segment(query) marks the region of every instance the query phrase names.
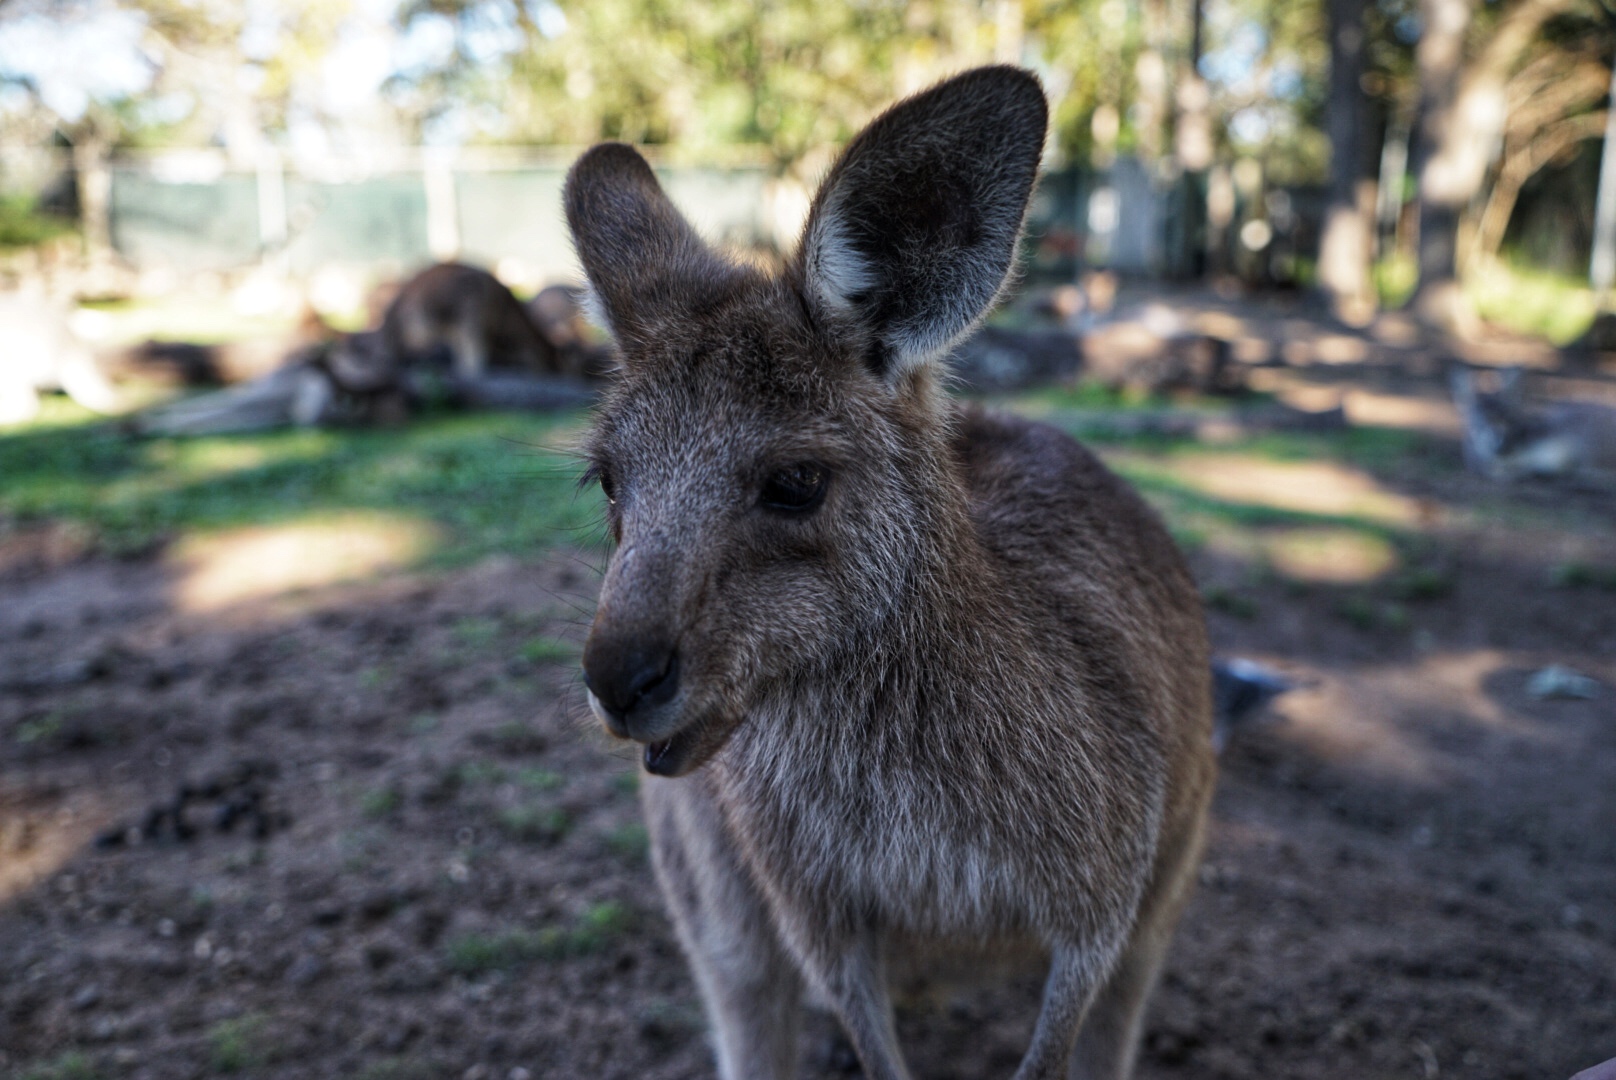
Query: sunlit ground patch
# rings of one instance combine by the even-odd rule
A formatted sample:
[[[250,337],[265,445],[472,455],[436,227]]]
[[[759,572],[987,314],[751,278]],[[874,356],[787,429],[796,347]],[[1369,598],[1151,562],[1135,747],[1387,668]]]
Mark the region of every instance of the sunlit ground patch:
[[[1158,462],[1161,473],[1201,493],[1230,502],[1302,513],[1365,519],[1387,525],[1413,526],[1421,521],[1421,509],[1417,501],[1384,488],[1368,473],[1349,466],[1327,461],[1277,462],[1244,454],[1200,453]]]
[[[100,796],[79,792],[67,797],[41,797],[18,794],[11,797],[0,795],[0,903],[4,903],[59,871],[90,842],[96,832],[115,818],[117,809]]]
[[[367,578],[408,567],[429,555],[441,541],[440,531],[428,522],[409,516],[371,512],[353,512],[276,525],[245,527],[191,537],[180,542],[170,553],[180,574],[175,599],[180,609],[195,612],[216,611],[243,603]]]
[[[301,438],[278,437],[274,442],[231,439],[163,440],[150,442],[144,449],[144,464],[163,476],[171,488],[250,472],[292,461],[317,459],[330,451],[330,439],[322,433],[300,433]]]
[[[1279,575],[1294,581],[1322,584],[1357,584],[1376,580],[1396,568],[1399,562],[1396,550],[1384,537],[1358,529],[1320,526],[1292,528],[1267,532],[1260,537],[1259,545],[1268,562]]]
[[[1511,664],[1512,657],[1495,649],[1437,652],[1408,661],[1313,673],[1318,680],[1315,686],[1285,695],[1277,707],[1290,722],[1277,730],[1302,743],[1322,759],[1406,782],[1425,784],[1441,782],[1449,766],[1443,754],[1426,737],[1433,725],[1462,724],[1519,736],[1539,737],[1530,722],[1505,711],[1487,690],[1486,680]]]
[[[1462,427],[1457,411],[1447,400],[1439,398],[1425,398],[1409,395],[1387,394],[1353,388],[1345,394],[1344,404],[1348,421],[1356,427],[1396,428],[1450,436],[1459,434]]]

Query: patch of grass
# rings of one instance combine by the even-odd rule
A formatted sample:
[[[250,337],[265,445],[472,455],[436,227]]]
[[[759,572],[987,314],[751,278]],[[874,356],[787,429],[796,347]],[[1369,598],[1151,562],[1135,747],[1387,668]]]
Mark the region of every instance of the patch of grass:
[[[568,926],[552,926],[539,929],[467,934],[452,939],[445,945],[445,964],[454,973],[469,975],[516,969],[536,961],[551,961],[600,953],[631,930],[637,922],[635,914],[623,904],[612,901],[593,904]]]
[[[468,787],[490,786],[502,782],[506,775],[504,768],[493,762],[478,760],[464,762],[458,766],[456,772],[458,785]]]
[[[530,639],[522,645],[518,654],[522,660],[535,664],[573,662],[579,655],[579,649],[574,643],[557,637],[542,635]]]
[[[265,1027],[265,1020],[261,1015],[250,1014],[219,1022],[209,1029],[207,1036],[210,1064],[215,1072],[231,1073],[260,1068],[269,1063],[273,1047]]]
[[[72,1050],[25,1068],[16,1075],[16,1080],[97,1080],[102,1074],[97,1070],[91,1057],[82,1051]]]
[[[619,827],[608,832],[604,838],[606,846],[617,855],[636,862],[643,862],[649,854],[649,838],[647,829],[643,824],[636,822]]]
[[[1361,593],[1352,593],[1341,598],[1334,608],[1335,613],[1354,627],[1362,632],[1397,631],[1406,630],[1411,623],[1407,608],[1400,603],[1379,601],[1372,597]]]
[[[1208,608],[1248,621],[1256,617],[1259,609],[1255,601],[1231,589],[1219,586],[1215,586],[1205,590],[1203,596],[1204,602]]]
[[[631,796],[636,795],[640,787],[640,774],[637,770],[619,773],[612,778],[611,783],[613,788],[620,793]]]
[[[524,767],[516,770],[513,777],[516,783],[532,791],[543,793],[552,792],[564,786],[565,778],[558,773],[547,769],[532,767]]]
[[[1481,318],[1520,333],[1545,338],[1558,347],[1567,344],[1584,335],[1597,313],[1597,299],[1584,279],[1504,261],[1497,261],[1476,268],[1464,283],[1465,291]]]
[[[458,644],[472,651],[482,651],[492,644],[498,637],[501,629],[498,620],[488,617],[468,616],[459,619],[454,624],[451,631]]]
[[[1371,269],[1372,282],[1383,308],[1397,308],[1402,306],[1413,293],[1418,281],[1418,268],[1416,260],[1411,254],[1398,252],[1390,255],[1374,263]]]
[[[441,1071],[430,1063],[417,1058],[391,1057],[370,1063],[357,1074],[356,1080],[431,1080],[442,1075]]]
[[[180,533],[267,524],[350,510],[389,511],[442,525],[449,541],[428,548],[420,560],[432,565],[462,565],[498,551],[526,555],[555,544],[603,544],[598,497],[576,491],[578,465],[563,449],[583,419],[580,412],[543,416],[508,414],[429,415],[401,429],[348,431],[289,430],[250,435],[179,440],[138,438],[68,403],[53,402],[40,421],[0,435],[0,518],[21,525],[60,520],[82,526],[103,551],[136,554]]]
[[[36,198],[26,194],[0,196],[0,250],[31,247],[75,231],[73,221],[40,211]]]
[[[371,790],[365,793],[361,800],[361,811],[366,818],[377,819],[391,816],[398,810],[402,802],[402,794],[395,785]]]
[[[1549,578],[1551,583],[1557,587],[1577,589],[1584,588],[1594,588],[1616,591],[1616,567],[1597,566],[1573,561],[1558,564],[1550,570]]]
[[[636,921],[634,912],[624,905],[615,901],[605,901],[592,904],[573,927],[570,937],[570,946],[575,952],[582,953],[598,952],[632,928]]]
[[[1453,590],[1454,578],[1452,571],[1445,567],[1431,566],[1413,566],[1395,575],[1389,583],[1389,589],[1396,599],[1409,602],[1431,601],[1447,596]]]
[[[364,669],[359,674],[357,680],[359,686],[363,689],[369,691],[382,689],[389,681],[392,674],[386,665],[379,665]]]
[[[512,839],[533,843],[554,844],[564,839],[574,824],[567,812],[558,808],[544,808],[525,806],[504,808],[498,815],[498,823],[503,832]]]
[[[63,715],[58,711],[53,711],[44,716],[22,722],[15,728],[14,739],[19,745],[28,746],[47,742],[60,733],[63,725]]]
[[[550,740],[543,732],[526,723],[519,721],[508,721],[485,735],[477,736],[480,743],[491,746],[503,755],[538,754],[548,748]]]

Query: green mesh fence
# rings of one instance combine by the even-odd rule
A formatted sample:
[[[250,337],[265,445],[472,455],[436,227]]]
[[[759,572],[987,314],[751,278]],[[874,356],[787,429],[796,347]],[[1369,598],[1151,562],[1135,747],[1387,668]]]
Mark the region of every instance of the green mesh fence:
[[[125,259],[139,268],[163,267],[180,273],[245,269],[272,255],[294,275],[305,276],[334,263],[386,274],[402,273],[433,260],[433,237],[442,249],[446,214],[448,235],[459,258],[490,266],[512,259],[532,281],[574,279],[578,273],[560,206],[565,165],[503,169],[461,169],[439,187],[440,205],[433,208],[428,179],[420,170],[397,171],[341,183],[287,175],[266,196],[259,184],[275,185],[275,179],[228,171],[210,179],[175,180],[141,166],[120,166],[113,170],[112,229],[114,246]],[[768,174],[761,168],[678,168],[658,169],[668,193],[706,237],[742,247],[769,243],[774,229],[768,202]],[[1046,173],[1029,212],[1025,274],[1037,281],[1070,279],[1083,264],[1085,243],[1082,209],[1088,181],[1074,170]]]

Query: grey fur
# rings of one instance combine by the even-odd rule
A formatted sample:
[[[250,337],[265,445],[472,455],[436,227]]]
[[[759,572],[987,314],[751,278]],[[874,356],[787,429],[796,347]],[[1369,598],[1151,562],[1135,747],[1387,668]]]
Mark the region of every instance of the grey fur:
[[[952,404],[940,389],[938,354],[980,318],[1007,276],[1046,127],[1042,91],[1028,73],[1005,67],[975,70],[889,109],[852,144],[818,196],[800,255],[778,277],[725,259],[697,239],[631,148],[598,146],[575,164],[565,190],[567,217],[592,287],[618,339],[622,362],[585,447],[610,494],[608,520],[616,543],[583,659],[592,702],[610,729],[646,744],[644,802],[658,878],[706,1004],[727,1080],[789,1076],[795,1059],[795,1013],[804,988],[837,1012],[871,1080],[906,1078],[886,985],[895,969],[1026,953],[1053,958],[1041,1018],[1017,1080],[1079,1074],[1109,1080],[1131,1073],[1141,1013],[1193,877],[1214,777],[1208,647],[1196,589],[1164,528],[1139,497],[1078,444],[1047,426]],[[781,509],[780,478],[829,477],[809,510]]]

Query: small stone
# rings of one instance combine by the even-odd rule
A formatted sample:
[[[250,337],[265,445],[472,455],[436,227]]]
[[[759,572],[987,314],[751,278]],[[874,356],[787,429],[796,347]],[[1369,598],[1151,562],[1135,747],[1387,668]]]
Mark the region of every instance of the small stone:
[[[71,1008],[76,1011],[84,1011],[92,1008],[100,1002],[102,996],[99,987],[92,985],[86,985],[73,994],[71,1001]]]
[[[327,966],[324,960],[312,954],[305,953],[299,955],[288,968],[285,977],[287,983],[296,987],[308,986],[320,979],[327,972]]]
[[[1560,665],[1550,665],[1531,676],[1526,685],[1528,694],[1541,700],[1564,699],[1594,700],[1599,694],[1600,685],[1597,681],[1570,668]]]
[[[312,920],[316,925],[327,926],[334,925],[341,922],[346,914],[346,906],[339,901],[331,901],[320,905],[313,911]]]
[[[511,1069],[507,1075],[507,1080],[532,1080],[532,1073],[527,1068],[520,1066],[516,1066]]]

